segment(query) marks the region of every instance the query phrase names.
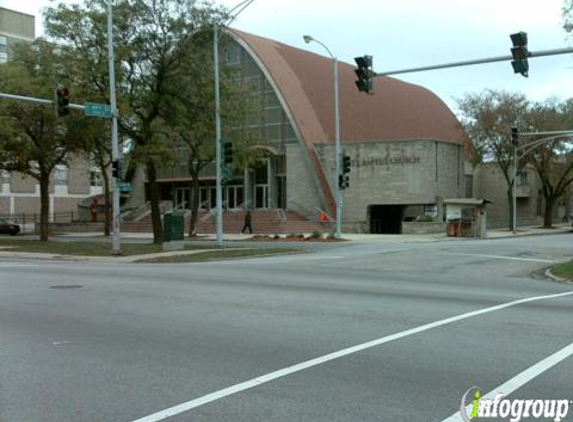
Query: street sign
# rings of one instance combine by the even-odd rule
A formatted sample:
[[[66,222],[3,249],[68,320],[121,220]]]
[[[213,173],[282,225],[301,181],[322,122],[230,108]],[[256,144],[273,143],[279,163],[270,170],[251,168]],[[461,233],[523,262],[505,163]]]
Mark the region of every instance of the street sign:
[[[117,182],[117,186],[120,192],[132,192],[133,190],[133,186],[128,182]]]
[[[106,104],[92,103],[86,102],[84,111],[86,116],[104,118],[108,119],[112,117],[111,106]]]

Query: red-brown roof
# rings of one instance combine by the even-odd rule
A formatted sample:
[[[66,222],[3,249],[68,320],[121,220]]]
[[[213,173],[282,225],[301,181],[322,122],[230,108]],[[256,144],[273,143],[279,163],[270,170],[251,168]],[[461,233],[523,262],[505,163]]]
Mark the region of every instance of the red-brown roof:
[[[342,143],[371,141],[429,139],[464,145],[468,151],[468,141],[456,117],[441,99],[425,88],[388,77],[375,77],[375,95],[368,95],[358,91],[355,84],[355,67],[345,63],[339,63],[340,119],[341,137]],[[236,37],[244,42],[262,63],[278,87],[304,140],[308,145],[334,142],[333,64],[331,59],[311,52],[283,44],[276,41],[234,30]]]

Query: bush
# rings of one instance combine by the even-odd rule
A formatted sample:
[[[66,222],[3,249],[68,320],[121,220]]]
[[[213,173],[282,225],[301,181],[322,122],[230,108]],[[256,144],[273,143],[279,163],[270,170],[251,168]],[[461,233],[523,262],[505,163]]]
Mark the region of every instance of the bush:
[[[417,218],[417,221],[422,222],[434,222],[434,217],[426,215],[422,215]]]
[[[322,237],[322,233],[318,231],[314,231],[310,236],[310,238],[317,239]]]

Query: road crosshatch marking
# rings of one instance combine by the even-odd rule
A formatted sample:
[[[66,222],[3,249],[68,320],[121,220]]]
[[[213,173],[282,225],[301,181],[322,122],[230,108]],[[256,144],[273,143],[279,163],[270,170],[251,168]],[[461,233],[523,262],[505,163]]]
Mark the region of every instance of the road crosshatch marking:
[[[525,298],[458,315],[426,324],[394,334],[360,344],[290,366],[231,386],[143,417],[131,422],[158,422],[183,413],[204,405],[275,380],[307,369],[387,343],[460,321],[504,309],[531,302],[573,296],[573,290],[562,293]],[[573,351],[573,343],[548,359],[563,354],[563,350],[570,355]],[[444,420],[448,422],[454,421]]]

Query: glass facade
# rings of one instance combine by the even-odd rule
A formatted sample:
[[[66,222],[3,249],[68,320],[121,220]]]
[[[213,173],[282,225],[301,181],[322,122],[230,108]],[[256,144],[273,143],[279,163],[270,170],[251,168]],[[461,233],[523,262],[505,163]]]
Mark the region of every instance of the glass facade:
[[[223,119],[223,139],[237,145],[238,156],[242,156],[242,150],[256,145],[259,149],[256,163],[251,159],[247,160],[250,168],[235,168],[224,189],[223,195],[226,208],[237,208],[252,207],[261,209],[284,207],[287,190],[285,144],[298,140],[278,97],[263,72],[255,61],[243,47],[229,37],[222,39],[220,52],[224,64],[231,72],[231,79],[246,89],[238,100],[243,108],[244,115],[238,123],[230,124]],[[186,207],[190,193],[188,163],[189,152],[185,144],[173,145],[177,158],[176,164],[159,170],[159,179],[163,186],[164,199],[172,199],[175,205]],[[215,207],[215,163],[211,163],[199,172],[200,182],[200,209],[207,209]],[[222,92],[222,100],[232,101],[233,98],[224,99],[226,93]]]

